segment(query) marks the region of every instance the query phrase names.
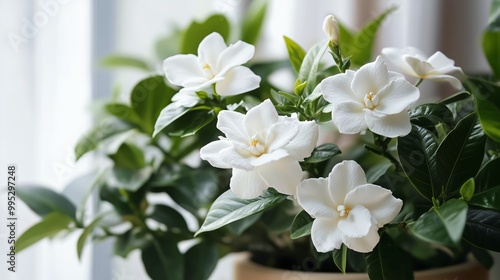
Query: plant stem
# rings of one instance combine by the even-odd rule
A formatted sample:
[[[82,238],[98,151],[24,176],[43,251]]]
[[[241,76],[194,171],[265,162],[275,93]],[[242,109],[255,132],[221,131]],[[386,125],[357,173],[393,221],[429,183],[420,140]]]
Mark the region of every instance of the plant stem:
[[[423,79],[421,77],[416,83],[414,86],[417,87],[422,83]]]

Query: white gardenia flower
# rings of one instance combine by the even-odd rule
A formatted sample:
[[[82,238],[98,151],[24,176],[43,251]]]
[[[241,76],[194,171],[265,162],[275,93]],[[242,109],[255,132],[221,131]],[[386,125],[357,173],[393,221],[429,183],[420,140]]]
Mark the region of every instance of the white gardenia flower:
[[[401,209],[403,204],[402,200],[393,197],[391,191],[376,185],[367,183],[364,171],[355,161],[344,161],[334,166],[328,178],[310,179],[304,180],[297,188],[297,200],[307,213],[314,217],[311,233],[313,243],[318,252],[327,252],[340,248],[342,243],[352,250],[363,253],[371,252],[380,240],[378,229],[392,221]]]
[[[318,139],[318,125],[312,121],[301,122],[296,118],[279,116],[270,100],[266,100],[262,103],[250,109],[246,115],[241,114],[237,112],[225,110],[220,112],[218,116],[217,128],[223,132],[226,137],[208,144],[200,150],[201,158],[208,161],[213,166],[219,168],[232,168],[233,172],[230,183],[230,187],[235,194],[242,198],[254,198],[262,194],[267,188],[272,187],[282,194],[295,195],[297,186],[302,179],[302,172],[299,162],[311,155]]]
[[[339,25],[337,21],[333,15],[329,15],[324,19],[323,26],[323,30],[324,32],[328,37],[332,44],[332,45],[337,46],[339,45],[339,33],[340,33],[339,29]]]
[[[221,35],[214,32],[203,39],[198,48],[198,56],[191,54],[174,55],[164,60],[163,66],[166,77],[171,83],[183,87],[181,91],[187,91],[194,92],[203,90],[210,92],[214,83],[217,94],[223,96],[230,96],[250,91],[259,87],[260,77],[256,75],[247,67],[241,66],[252,58],[254,53],[254,46],[244,42],[239,41],[229,46],[226,45]]]
[[[462,87],[460,80],[453,75],[463,76],[462,68],[454,66],[454,61],[449,58],[439,51],[428,58],[419,50],[413,47],[407,47],[405,48],[384,48],[382,51],[382,55],[387,62],[392,64],[405,74],[421,79],[427,79],[440,82],[447,82],[457,89],[461,89]]]
[[[375,133],[388,137],[395,137],[407,135],[411,130],[410,118],[407,111],[420,97],[419,89],[412,85],[399,73],[388,71],[386,65],[380,56],[374,62],[366,64],[356,72],[349,70],[345,73],[326,78],[321,83],[321,91],[326,101],[332,103],[332,119],[341,133],[350,134],[356,134],[368,129]]]

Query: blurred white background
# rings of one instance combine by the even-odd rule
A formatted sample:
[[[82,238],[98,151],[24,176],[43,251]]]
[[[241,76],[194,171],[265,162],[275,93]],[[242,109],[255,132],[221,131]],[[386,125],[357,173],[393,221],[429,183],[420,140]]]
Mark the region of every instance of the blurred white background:
[[[154,43],[174,25],[183,27],[194,18],[201,19],[213,12],[223,12],[235,21],[244,9],[246,0],[121,0],[100,1],[96,0],[0,0],[0,182],[4,182],[4,168],[13,163],[18,165],[19,182],[45,185],[61,191],[67,181],[85,169],[85,163],[76,166],[71,152],[76,141],[91,125],[92,119],[88,109],[92,99],[109,97],[114,86],[118,85],[125,94],[144,74],[134,70],[106,71],[98,68],[98,60],[108,54],[116,53],[132,55],[161,63],[154,55]],[[400,0],[389,1],[337,0],[271,0],[264,32],[258,45],[256,55],[259,59],[286,57],[286,50],[282,40],[283,35],[290,37],[306,48],[323,38],[322,21],[326,15],[333,14],[349,27],[358,28],[385,9],[395,4],[400,8],[386,20],[381,29],[374,54],[378,54],[382,47],[416,46],[430,55],[439,49],[451,58],[468,73],[480,73],[489,71],[480,48],[480,33],[486,25],[490,0],[450,0],[422,1]],[[18,273],[6,273],[4,257],[0,257],[0,279],[39,280],[146,279],[138,255],[134,254],[127,260],[112,258],[109,243],[87,248],[81,262],[76,257],[76,234],[61,241],[43,241],[18,255]],[[38,219],[22,204],[18,210],[19,222],[18,235]],[[231,259],[222,262],[213,278],[218,280],[231,279]],[[0,226],[0,255],[5,256],[6,244],[6,228]],[[0,192],[0,220],[5,221],[5,192]],[[424,84],[428,89],[432,89],[432,84]],[[498,271],[499,259],[493,273]],[[498,274],[491,279],[500,279]]]

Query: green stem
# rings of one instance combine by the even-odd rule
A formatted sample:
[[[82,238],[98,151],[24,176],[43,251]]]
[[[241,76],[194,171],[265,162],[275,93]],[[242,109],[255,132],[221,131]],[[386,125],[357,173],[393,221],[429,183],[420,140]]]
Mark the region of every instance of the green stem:
[[[379,154],[383,156],[392,162],[396,168],[396,172],[397,171],[403,170],[402,169],[398,160],[387,150],[388,146],[388,145],[392,139],[393,138],[385,137],[385,138],[380,135],[373,133],[374,139],[374,144],[377,145],[380,149]]]
[[[416,83],[414,86],[417,87],[422,83],[423,79],[421,77]]]

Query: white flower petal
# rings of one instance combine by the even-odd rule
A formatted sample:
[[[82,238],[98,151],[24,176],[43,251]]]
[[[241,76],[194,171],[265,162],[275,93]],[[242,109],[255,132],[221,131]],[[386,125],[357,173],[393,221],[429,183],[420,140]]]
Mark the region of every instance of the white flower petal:
[[[175,94],[172,98],[172,102],[178,103],[177,104],[177,105],[188,108],[192,107],[197,104],[200,100],[200,99],[196,94],[195,92],[191,91],[182,91],[181,89],[181,91]]]
[[[324,99],[334,105],[338,104],[343,102],[350,101],[362,102],[363,99],[356,96],[351,87],[352,81],[354,78],[354,74],[355,72],[351,70],[347,70],[345,74],[340,74],[329,77],[323,80],[320,85],[323,95]]]
[[[393,138],[406,135],[410,133],[411,129],[411,125],[409,115],[407,111],[404,111],[398,114],[383,116],[382,117],[367,109],[365,111],[365,119],[369,129],[373,132],[380,135],[388,137]]]
[[[384,59],[391,65],[398,69],[402,72],[411,76],[417,77],[417,75],[404,59],[403,56],[408,55],[413,56],[425,60],[425,55],[419,50],[415,48],[411,47],[407,47],[405,48],[384,48],[381,52]]]
[[[403,58],[412,69],[413,71],[416,75],[416,77],[422,78],[426,78],[429,73],[431,73],[434,69],[431,64],[426,61],[423,61],[417,58],[408,55],[403,57]]]
[[[219,168],[231,168],[231,166],[225,161],[221,159],[220,154],[219,154],[221,150],[232,147],[232,145],[229,141],[225,140],[217,140],[219,141],[214,141],[206,145],[200,149],[200,157],[205,160],[206,160],[213,166]]]
[[[335,249],[339,249],[342,244],[342,234],[338,228],[336,219],[329,219],[318,218],[313,221],[311,232],[311,236],[313,244],[317,251],[324,253],[329,252]]]
[[[248,61],[253,57],[255,49],[254,46],[242,41],[239,41],[231,45],[222,52],[218,58],[217,63],[217,73],[224,75],[228,70],[236,66],[242,65]]]
[[[461,68],[453,66],[456,63],[441,52],[439,51],[430,56],[427,60],[433,67],[438,72],[442,74],[448,74],[449,72],[456,71],[461,71]]]
[[[266,165],[264,166],[260,166],[257,170],[261,176],[262,179],[266,182],[269,187],[273,187],[279,192],[283,194],[291,195],[296,196],[296,190],[297,186],[301,182],[302,176],[302,170],[299,163],[297,161],[281,160]]]
[[[365,173],[359,164],[354,161],[350,160],[346,160],[334,166],[328,177],[330,195],[336,206],[344,204],[344,200],[347,194],[353,189],[358,186],[366,184],[366,177]]]
[[[347,215],[347,217],[341,217],[338,223],[338,226],[341,231],[343,235],[353,238],[357,238],[362,237],[367,235],[372,225],[372,218],[369,210],[361,205],[355,205],[350,211]],[[346,204],[345,206],[347,207],[350,205]]]
[[[374,224],[369,230],[368,234],[362,237],[358,238],[353,238],[345,236],[342,237],[344,237],[343,241],[349,249],[362,253],[367,253],[373,251],[373,250],[378,243],[380,239],[380,237],[378,233],[378,229]]]
[[[242,66],[237,66],[227,71],[224,75],[224,79],[216,83],[216,90],[219,95],[224,96],[230,96],[239,94],[247,92],[255,89],[259,87],[260,82],[261,78],[252,72],[249,68]]]
[[[167,79],[173,84],[181,86],[202,84],[208,80],[204,76],[199,64],[196,56],[191,54],[186,55],[175,55],[168,58],[164,60],[163,64],[163,68]]]
[[[263,194],[264,191],[268,188],[266,183],[264,182],[256,171],[248,171],[237,169],[233,169],[233,173],[230,182],[230,187],[235,195],[241,198],[248,199],[255,198]]]
[[[289,156],[288,152],[286,150],[282,149],[277,149],[279,150],[276,150],[271,153],[265,153],[258,157],[253,157],[250,162],[251,165],[255,167],[261,166],[275,162],[283,159]]]
[[[270,153],[278,149],[279,149],[288,144],[296,137],[299,131],[298,124],[299,126],[299,121],[295,122],[278,122],[272,125],[267,134],[266,140],[266,144],[268,148],[268,152]]]
[[[405,110],[413,104],[419,99],[420,95],[418,88],[410,84],[407,80],[403,79],[397,79],[392,81],[380,91],[377,95],[379,98],[379,103],[374,110],[388,115],[393,114],[399,113]]]
[[[251,154],[243,154],[243,151],[238,151],[240,150],[236,147],[232,146],[231,147],[221,150],[219,153],[221,160],[224,161],[233,168],[242,169],[248,171],[253,170],[254,168],[250,162],[249,158],[250,159],[252,158]]]
[[[219,33],[213,32],[204,38],[200,43],[198,47],[198,56],[199,62],[202,66],[207,64],[211,67],[215,67],[217,63],[217,60],[219,56],[227,47],[222,37]]]
[[[372,216],[376,221],[379,228],[392,221],[401,209],[403,204],[402,200],[395,198],[390,190],[371,184],[366,184],[357,187],[346,195],[345,202],[346,205],[362,205],[369,210]]]
[[[298,185],[297,190],[297,198],[298,202],[307,213],[316,218],[333,218],[338,216],[338,211],[336,211],[334,203],[330,196],[328,185],[328,180],[324,178],[311,178],[303,181]]]
[[[362,131],[366,130],[367,126],[365,119],[363,110],[364,108],[362,104],[350,101],[341,103],[333,107],[332,114],[332,120],[338,128],[340,133],[347,134],[356,134]]]
[[[305,122],[297,122],[296,124],[298,127],[298,132],[296,136],[284,147],[293,158],[300,161],[310,156],[317,143],[319,135],[319,128],[317,124],[313,121],[307,121]]]
[[[360,69],[356,72],[352,81],[351,87],[359,100],[363,100],[364,97],[371,92],[376,93],[385,86],[389,83],[389,76],[386,64],[379,55],[374,62],[363,65]]]
[[[248,146],[251,137],[247,134],[243,124],[245,116],[243,114],[232,111],[226,110],[222,110],[218,115],[217,128],[224,133],[229,140],[233,142],[237,142]]]
[[[462,84],[460,80],[457,78],[453,76],[449,75],[430,75],[426,78],[429,80],[431,80],[439,82],[447,82],[456,89],[458,90],[462,88]]]
[[[244,120],[244,124],[242,125],[242,129],[246,128],[247,134],[251,137],[256,134],[261,132],[270,129],[272,125],[278,121],[278,115],[274,106],[270,100],[268,98],[260,104],[252,108],[248,111]]]

